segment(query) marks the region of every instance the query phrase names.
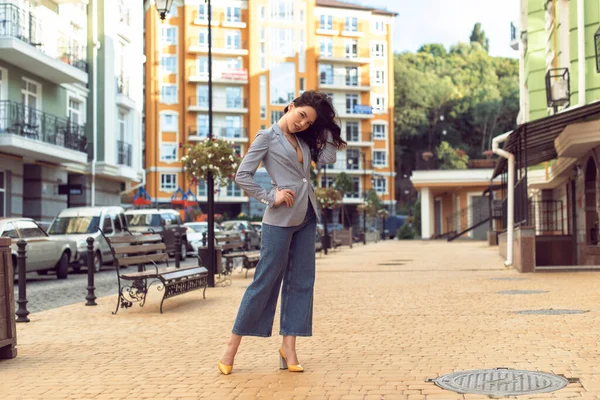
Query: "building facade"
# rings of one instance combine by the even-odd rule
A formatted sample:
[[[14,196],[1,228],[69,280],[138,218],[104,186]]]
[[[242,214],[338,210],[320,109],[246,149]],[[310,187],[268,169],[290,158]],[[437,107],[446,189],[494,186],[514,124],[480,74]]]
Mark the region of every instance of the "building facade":
[[[362,192],[374,188],[390,210],[394,210],[393,74],[392,31],[393,13],[331,0],[233,0],[212,3],[213,107],[213,135],[231,140],[240,155],[244,155],[257,132],[277,122],[286,106],[305,90],[318,89],[330,95],[341,119],[343,136],[350,146],[338,154],[338,162],[327,167],[327,180],[320,170],[318,185],[330,185],[337,174],[344,172],[351,176],[355,188],[343,201],[352,206],[362,202]],[[166,21],[160,22],[152,3],[146,3],[146,115],[145,119],[147,190],[151,197],[166,205],[178,188],[196,194],[202,208],[207,199],[205,182],[191,188],[180,161],[183,146],[206,138],[208,134],[208,8],[203,0],[175,1]],[[233,183],[220,189],[215,196],[216,213],[261,215],[264,206],[249,198]],[[257,179],[269,186],[265,171],[258,170]]]
[[[41,220],[50,220],[61,210],[70,206],[97,205],[120,205],[122,191],[143,179],[141,156],[143,60],[142,6],[133,7],[134,2],[112,1],[46,1],[40,2],[20,0],[0,4],[3,23],[0,29],[0,216],[26,216]]]

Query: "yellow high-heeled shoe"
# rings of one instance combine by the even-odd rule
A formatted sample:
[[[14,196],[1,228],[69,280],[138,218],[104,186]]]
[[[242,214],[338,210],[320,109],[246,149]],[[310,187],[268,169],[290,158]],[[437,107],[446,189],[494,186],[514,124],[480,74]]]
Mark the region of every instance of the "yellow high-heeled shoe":
[[[288,364],[284,353],[282,348],[281,346],[279,350],[280,356],[280,369],[286,369],[291,372],[302,372],[304,371],[303,367],[299,364],[295,365]]]
[[[220,361],[218,363],[218,368],[220,372],[224,375],[228,375],[231,374],[233,366],[233,363],[232,365],[228,365],[224,364]]]

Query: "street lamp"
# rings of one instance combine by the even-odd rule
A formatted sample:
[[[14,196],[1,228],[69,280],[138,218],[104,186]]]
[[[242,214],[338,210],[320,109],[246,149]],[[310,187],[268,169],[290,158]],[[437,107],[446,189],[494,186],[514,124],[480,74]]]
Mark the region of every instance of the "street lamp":
[[[166,16],[170,9],[172,4],[173,0],[155,0],[155,4],[156,8],[160,15],[160,20],[165,20]]]
[[[363,244],[366,245],[366,200],[367,202],[366,193],[366,153],[362,151],[361,156],[362,154],[363,168],[363,184],[364,182],[363,191],[363,198],[364,202],[363,215]]]
[[[324,216],[323,221],[324,233],[323,242],[323,246],[324,254],[327,255],[328,253],[328,249],[330,244],[330,240],[328,232],[328,218],[327,209],[325,206],[323,209]],[[327,181],[327,177],[326,173],[327,169],[327,164],[324,164],[323,168],[324,170],[324,179],[326,188],[330,187],[329,186]]]
[[[212,173],[209,169],[207,176],[207,187],[208,217],[207,221],[208,241],[208,255],[207,259],[208,279],[208,287],[215,287],[215,282],[214,278],[216,270],[214,239],[214,178]],[[208,140],[213,140],[213,121],[212,74],[212,15],[211,0],[204,0],[207,4],[208,22],[208,126],[209,124]]]

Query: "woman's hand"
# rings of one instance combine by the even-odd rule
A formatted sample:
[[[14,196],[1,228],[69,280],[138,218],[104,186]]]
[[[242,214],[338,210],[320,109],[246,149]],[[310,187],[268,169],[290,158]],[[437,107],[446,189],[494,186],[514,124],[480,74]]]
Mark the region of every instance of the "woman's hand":
[[[276,188],[276,198],[275,196],[274,206],[277,206],[283,203],[285,203],[288,207],[292,207],[294,203],[295,195],[295,194],[292,190],[288,189],[279,190],[279,188]]]

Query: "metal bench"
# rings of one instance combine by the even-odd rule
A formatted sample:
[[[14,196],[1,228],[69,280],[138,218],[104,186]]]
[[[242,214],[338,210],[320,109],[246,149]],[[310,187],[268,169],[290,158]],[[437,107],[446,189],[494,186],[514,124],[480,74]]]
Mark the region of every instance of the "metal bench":
[[[135,235],[106,238],[114,258],[114,263],[118,278],[119,296],[114,314],[118,312],[119,308],[131,308],[134,302],[140,302],[140,308],[144,306],[148,290],[152,284],[156,282],[158,291],[163,291],[163,296],[160,305],[160,313],[163,313],[163,304],[165,299],[199,289],[204,287],[203,298],[208,284],[208,270],[204,267],[194,266],[179,268],[169,267],[166,247],[160,234],[152,234],[150,235]],[[138,272],[122,274],[119,269],[133,265],[138,265]],[[158,269],[158,262],[166,262],[167,268]],[[152,268],[145,269],[150,263]]]
[[[217,246],[221,248],[223,252],[222,256],[226,261],[224,264],[224,275],[230,274],[233,269],[233,261],[236,259],[242,259],[243,264],[241,269],[246,269],[245,277],[247,278],[248,273],[250,269],[255,268],[260,258],[260,251],[248,251],[242,250],[245,248],[245,244],[239,235],[230,235],[226,236],[220,236],[216,237]]]

